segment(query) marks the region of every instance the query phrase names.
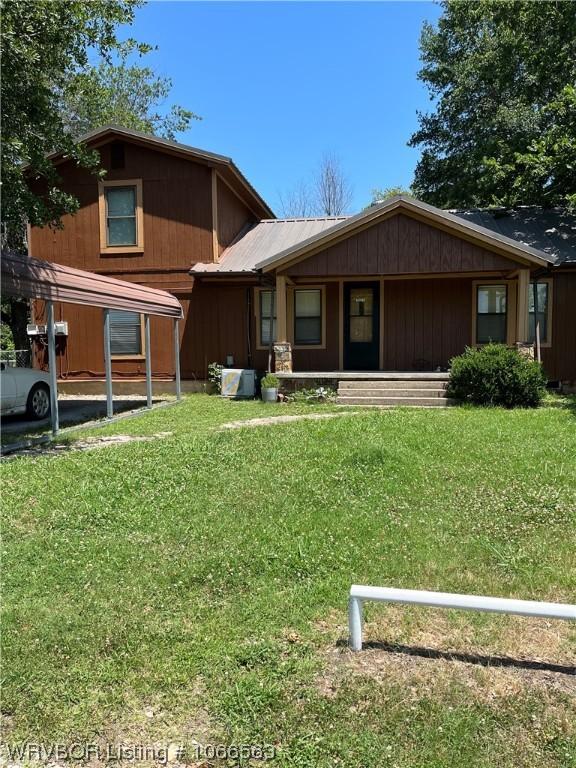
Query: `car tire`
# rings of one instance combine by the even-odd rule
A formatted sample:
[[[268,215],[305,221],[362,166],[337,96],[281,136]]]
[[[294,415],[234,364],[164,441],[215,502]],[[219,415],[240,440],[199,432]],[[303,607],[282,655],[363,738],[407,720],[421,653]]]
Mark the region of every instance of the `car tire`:
[[[48,386],[44,384],[35,384],[30,390],[27,401],[27,414],[31,419],[40,420],[47,418],[50,413],[50,391]]]

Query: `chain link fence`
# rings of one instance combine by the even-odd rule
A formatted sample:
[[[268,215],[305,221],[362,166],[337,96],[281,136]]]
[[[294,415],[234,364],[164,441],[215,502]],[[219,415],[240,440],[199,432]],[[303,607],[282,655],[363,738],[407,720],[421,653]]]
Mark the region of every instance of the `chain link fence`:
[[[4,363],[6,366],[15,367],[31,367],[31,350],[0,350],[0,362]]]

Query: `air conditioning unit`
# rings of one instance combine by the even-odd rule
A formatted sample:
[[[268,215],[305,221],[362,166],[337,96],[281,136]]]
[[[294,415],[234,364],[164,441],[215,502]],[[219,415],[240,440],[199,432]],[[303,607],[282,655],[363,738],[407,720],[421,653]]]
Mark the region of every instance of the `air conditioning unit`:
[[[44,324],[41,325],[37,324],[27,324],[27,336],[39,336],[47,334],[47,326]]]
[[[68,335],[68,321],[59,321],[54,323],[54,329],[55,335],[64,336]]]
[[[221,394],[223,397],[236,398],[253,398],[255,394],[255,370],[249,369],[228,369],[224,368],[221,373]]]

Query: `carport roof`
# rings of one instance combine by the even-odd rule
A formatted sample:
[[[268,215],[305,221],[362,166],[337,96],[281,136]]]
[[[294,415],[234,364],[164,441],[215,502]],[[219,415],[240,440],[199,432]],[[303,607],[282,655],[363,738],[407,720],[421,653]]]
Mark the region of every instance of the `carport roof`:
[[[10,253],[3,253],[1,266],[2,280],[2,292],[7,295],[48,300],[130,311],[179,319],[183,316],[181,304],[173,295],[168,292],[76,269],[70,267]]]

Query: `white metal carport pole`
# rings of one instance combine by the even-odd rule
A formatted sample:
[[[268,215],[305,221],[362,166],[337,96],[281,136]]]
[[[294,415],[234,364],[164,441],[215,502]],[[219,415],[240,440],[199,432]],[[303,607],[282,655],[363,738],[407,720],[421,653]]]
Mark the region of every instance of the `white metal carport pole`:
[[[110,332],[110,310],[107,308],[103,309],[104,353],[106,388],[107,410],[107,418],[113,418],[113,400],[112,377],[111,355]]]
[[[179,335],[179,320],[175,318],[173,327],[174,339],[175,372],[176,388],[176,397],[178,401],[181,400],[181,383],[180,360]]]
[[[149,314],[145,314],[145,346],[146,368],[146,387],[147,407],[152,408],[152,383],[151,360],[150,324],[150,318]]]
[[[46,301],[47,311],[47,330],[48,352],[49,371],[50,381],[50,397],[51,417],[52,431],[53,435],[57,435],[59,428],[58,397],[57,386],[57,370],[55,340],[54,317],[54,308],[52,300]]]

